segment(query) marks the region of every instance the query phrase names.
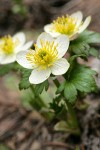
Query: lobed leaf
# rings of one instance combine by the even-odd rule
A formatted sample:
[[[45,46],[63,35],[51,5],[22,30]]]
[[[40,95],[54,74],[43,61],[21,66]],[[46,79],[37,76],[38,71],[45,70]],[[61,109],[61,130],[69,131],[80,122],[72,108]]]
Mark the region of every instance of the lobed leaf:
[[[41,94],[44,88],[45,88],[46,92],[48,90],[49,84],[47,79],[46,81],[45,81],[42,83],[35,86],[35,92],[37,95]]]
[[[19,84],[19,88],[20,90],[27,89],[30,87],[31,83],[29,81],[29,77],[31,73],[31,70],[25,69],[21,69],[22,76],[21,80]]]
[[[91,46],[89,53],[91,55],[95,57],[100,58],[100,55],[98,50],[92,47]]]
[[[65,88],[64,91],[64,96],[67,97],[65,98],[71,102],[69,103],[72,103],[76,100],[77,96],[77,92],[76,88],[72,82],[66,82]]]
[[[76,39],[79,41],[83,41],[90,44],[95,43],[100,43],[100,33],[95,33],[97,32],[91,31],[85,30],[85,31],[81,33],[79,37]]]
[[[90,69],[89,67],[77,64],[76,62],[73,67],[69,73],[71,75],[66,74],[66,84],[63,86],[65,86],[64,89],[64,95],[67,100],[71,103],[74,103],[77,98],[78,92],[78,91],[88,93],[97,91],[97,88],[96,83],[94,77],[94,76],[96,73],[95,71]],[[68,76],[70,77],[67,77]]]
[[[13,66],[13,64],[8,64],[6,65],[1,65],[0,68],[0,76],[2,76],[8,73],[12,70]]]

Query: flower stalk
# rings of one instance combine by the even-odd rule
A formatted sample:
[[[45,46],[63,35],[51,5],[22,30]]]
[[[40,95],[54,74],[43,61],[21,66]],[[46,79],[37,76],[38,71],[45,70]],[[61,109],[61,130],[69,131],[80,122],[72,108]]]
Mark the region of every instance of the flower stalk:
[[[78,135],[80,134],[80,130],[78,121],[76,115],[75,111],[73,107],[64,96],[63,93],[60,93],[61,96],[64,100],[67,106],[68,112],[70,116],[71,121],[72,123],[71,124],[72,126],[70,127],[74,128],[71,130],[75,129],[75,131],[71,133],[74,133]],[[60,84],[58,80],[56,79],[55,78],[54,83],[56,86],[57,87],[59,87]],[[66,121],[68,121],[67,119]],[[65,113],[65,115],[66,115],[66,114]]]
[[[75,133],[79,135],[80,134],[80,130],[78,120],[76,116],[76,113],[73,107],[68,101],[69,100],[65,100],[68,110],[69,114],[70,114],[73,127],[75,129]]]
[[[32,84],[30,87],[30,88],[34,96],[34,100],[32,101],[35,101],[35,105],[36,105],[38,110],[41,110],[44,106],[46,109],[47,106],[44,102],[40,96],[35,93],[35,90]]]

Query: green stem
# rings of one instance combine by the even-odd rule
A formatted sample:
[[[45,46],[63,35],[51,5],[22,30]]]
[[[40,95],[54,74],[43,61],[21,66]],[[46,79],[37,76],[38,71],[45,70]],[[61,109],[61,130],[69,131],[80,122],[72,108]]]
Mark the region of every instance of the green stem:
[[[59,81],[57,79],[53,80],[53,81],[57,88],[60,84]]]
[[[34,105],[34,107],[35,105],[37,109],[40,110],[42,109],[40,108],[47,107],[46,105],[39,95],[36,94],[33,86],[30,86],[31,90],[34,95],[34,103],[33,101]]]
[[[61,95],[63,99],[64,99],[68,109],[69,114],[70,114],[73,126],[74,129],[75,127],[76,132],[74,133],[79,134],[80,134],[80,130],[79,127],[78,122],[75,111],[73,107],[65,98],[62,92]],[[60,83],[59,83],[57,79],[55,79],[54,82],[57,87],[58,87]]]
[[[53,116],[53,114],[50,114],[49,110],[48,112],[48,107],[39,95],[38,96],[36,92],[35,94],[34,86],[32,86],[30,87],[32,92],[34,95],[34,99],[32,99],[32,104],[35,109],[39,111],[40,111],[41,115],[45,118],[47,119],[45,120],[52,120]],[[42,109],[43,107],[44,109],[45,110]]]
[[[72,127],[74,130],[73,134],[75,131],[75,134],[80,135],[80,130],[78,122],[76,115],[76,113],[72,105],[66,100],[65,100],[68,110],[69,113],[71,118],[72,123]]]
[[[69,112],[72,118],[73,122],[75,128],[78,128],[78,123],[77,119],[76,114],[71,104],[66,100],[65,102],[66,102],[68,109]]]

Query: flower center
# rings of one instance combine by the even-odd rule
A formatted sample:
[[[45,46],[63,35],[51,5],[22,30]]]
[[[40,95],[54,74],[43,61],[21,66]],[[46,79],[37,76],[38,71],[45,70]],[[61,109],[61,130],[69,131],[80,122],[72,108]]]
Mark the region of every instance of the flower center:
[[[55,45],[54,42],[48,42],[50,41],[43,42],[45,41],[41,40],[41,48],[36,45],[35,46],[35,52],[31,53],[33,52],[31,51],[28,53],[27,53],[26,57],[29,62],[34,64],[41,69],[45,69],[53,65],[53,64],[57,59],[58,53],[57,48],[58,44]]]
[[[0,51],[8,55],[13,53],[14,49],[16,46],[16,44],[17,46],[19,42],[17,38],[14,42],[12,38],[12,37],[8,35],[8,36],[3,37],[0,42]]]
[[[53,22],[53,26],[52,30],[58,32],[62,34],[66,34],[70,36],[70,35],[74,34],[75,31],[77,31],[76,22],[77,20],[74,18],[70,16],[66,15],[66,16],[59,17],[55,20]]]

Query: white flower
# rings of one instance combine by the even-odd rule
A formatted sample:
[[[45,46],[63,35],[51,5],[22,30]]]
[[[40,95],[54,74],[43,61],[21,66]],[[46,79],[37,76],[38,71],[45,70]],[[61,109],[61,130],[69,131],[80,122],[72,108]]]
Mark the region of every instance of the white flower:
[[[83,23],[83,20],[82,22],[83,16],[83,15],[81,11],[78,11],[76,12],[69,16],[69,15],[64,16],[60,17],[59,17],[50,24],[44,26],[44,31],[50,34],[54,37],[57,37],[62,34],[67,34],[65,35],[69,36],[70,40],[71,40],[75,39],[78,35],[78,34],[82,32],[86,29],[89,24],[91,20],[91,16],[88,16]]]
[[[32,41],[25,43],[26,40],[25,35],[23,32],[20,32],[16,34],[12,37],[8,35],[9,36],[4,36],[4,37],[0,39],[0,64],[8,64],[14,62],[15,62],[16,58],[16,54],[20,51],[29,49],[31,47],[33,43],[33,41]]]
[[[25,68],[29,69],[33,69],[33,70],[29,78],[30,83],[34,84],[38,84],[43,82],[44,81],[49,77],[51,73],[54,75],[60,75],[65,74],[69,67],[69,65],[68,61],[64,58],[62,58],[65,54],[68,49],[69,45],[69,40],[67,36],[66,35],[62,35],[57,38],[58,39],[53,39],[51,35],[47,33],[42,33],[38,38],[35,46],[35,50],[23,51],[19,52],[17,56],[17,62],[22,66]]]

